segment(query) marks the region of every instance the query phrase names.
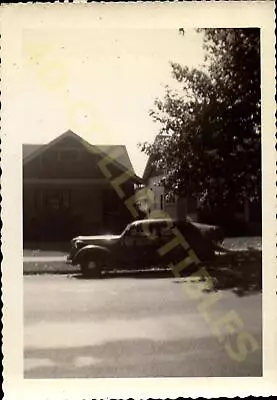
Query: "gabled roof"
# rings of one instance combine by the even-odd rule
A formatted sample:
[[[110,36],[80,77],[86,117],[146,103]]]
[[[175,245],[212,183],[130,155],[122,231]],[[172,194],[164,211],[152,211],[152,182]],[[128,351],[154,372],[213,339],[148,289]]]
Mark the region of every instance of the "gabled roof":
[[[105,157],[110,154],[111,151],[116,151],[120,155],[115,159],[113,161],[120,169],[125,171],[128,170],[130,174],[134,176],[135,180],[137,180],[141,183],[142,180],[135,173],[127,151],[126,146],[122,145],[93,145],[88,142],[70,130],[69,130],[64,133],[53,140],[47,144],[23,144],[23,165],[25,165],[31,161],[62,140],[69,137],[75,139],[88,148],[91,148],[92,151],[96,153],[101,154]]]
[[[158,170],[155,165],[154,167],[153,160],[153,159],[152,155],[150,155],[147,161],[143,174],[142,178],[144,182],[148,180],[150,178],[156,176],[164,175],[164,171],[162,170]]]
[[[38,144],[23,144],[23,159],[24,159],[29,155],[43,146],[44,145]]]
[[[144,179],[142,180],[146,180],[150,177],[154,167],[153,168],[152,162],[152,158],[150,155],[149,157],[146,164],[143,174],[142,178]]]
[[[125,145],[97,145],[94,147],[97,147],[102,153],[106,154],[110,154],[111,151],[117,149],[120,155],[117,159],[118,163],[119,163],[126,169],[134,173],[133,165],[132,164],[128,153]]]
[[[153,158],[154,158],[151,153],[148,159],[144,170],[142,178],[144,182],[150,178],[151,177],[164,174],[163,173],[163,171],[158,171],[156,167],[153,164]],[[158,138],[162,136],[163,135],[159,134],[155,137],[154,144],[156,144],[158,139]]]

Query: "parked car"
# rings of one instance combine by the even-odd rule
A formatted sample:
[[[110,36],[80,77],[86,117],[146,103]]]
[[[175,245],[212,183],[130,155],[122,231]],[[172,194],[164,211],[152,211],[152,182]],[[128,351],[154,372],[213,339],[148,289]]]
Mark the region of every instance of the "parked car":
[[[120,235],[78,236],[71,240],[71,250],[67,260],[74,265],[80,265],[82,273],[87,276],[95,277],[99,277],[103,271],[118,269],[127,269],[148,268],[152,266],[168,265],[180,261],[187,256],[186,250],[182,246],[178,245],[171,251],[167,251],[165,255],[161,256],[158,250],[173,239],[176,234],[176,227],[186,240],[189,245],[194,251],[200,261],[204,262],[213,259],[215,252],[214,242],[222,239],[220,229],[216,227],[206,225],[203,227],[199,224],[192,223],[188,221],[179,221],[167,219],[146,219],[133,222],[128,225]]]

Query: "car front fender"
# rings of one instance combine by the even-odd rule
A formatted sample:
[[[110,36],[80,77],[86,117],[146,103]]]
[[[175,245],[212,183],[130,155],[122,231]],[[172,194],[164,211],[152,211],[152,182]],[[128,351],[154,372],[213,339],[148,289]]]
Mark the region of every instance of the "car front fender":
[[[87,245],[80,249],[76,254],[74,258],[74,264],[81,264],[81,263],[84,259],[88,257],[92,260],[100,259],[104,260],[108,260],[111,259],[111,254],[110,250],[109,250],[104,247],[96,245]]]

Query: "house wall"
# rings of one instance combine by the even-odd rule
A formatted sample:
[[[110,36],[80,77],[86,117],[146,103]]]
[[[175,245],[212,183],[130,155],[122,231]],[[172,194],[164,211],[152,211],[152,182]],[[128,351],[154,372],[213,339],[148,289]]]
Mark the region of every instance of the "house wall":
[[[230,208],[219,208],[212,213],[208,213],[200,208],[200,201],[192,196],[184,197],[175,197],[174,201],[167,201],[165,197],[165,191],[163,186],[159,185],[159,183],[164,176],[161,172],[157,173],[155,171],[147,178],[147,186],[152,189],[155,196],[155,203],[152,208],[156,210],[163,210],[172,218],[182,219],[189,218],[194,221],[212,224],[217,224],[223,227],[226,235],[260,235],[262,222],[261,206],[261,202],[251,203],[246,199],[243,205],[233,203]]]
[[[112,186],[106,182],[101,184],[77,185],[64,184],[58,186],[53,183],[41,184],[43,183],[33,185],[25,183],[23,191],[23,229],[25,241],[43,240],[50,241],[57,241],[70,240],[73,236],[80,235],[107,233],[119,233],[132,219],[124,203],[119,197]],[[133,194],[133,186],[129,184],[125,191]]]
[[[168,214],[170,218],[175,219],[176,219],[178,215],[177,204],[177,200],[176,196],[169,200],[166,199],[165,195],[165,191],[164,187],[160,184],[160,180],[161,180],[163,176],[162,175],[158,175],[156,176],[150,177],[148,180],[148,186],[153,192],[155,201],[152,207],[153,210],[161,210]]]
[[[165,195],[165,190],[163,186],[159,184],[164,175],[156,175],[158,176],[153,176],[148,179],[148,187],[151,188],[155,196],[155,204],[153,205],[153,209],[158,210],[162,210],[166,213],[173,219],[184,219],[187,217],[197,222],[197,202],[194,198],[189,198],[179,197],[175,195],[168,198]]]
[[[81,143],[73,138],[65,138],[39,154],[23,166],[23,225],[24,241],[42,240],[40,241],[58,241],[69,240],[74,236],[84,234],[113,233],[119,232],[133,219],[124,203],[98,166],[98,162],[104,157],[90,151]],[[134,194],[134,183],[130,180],[121,185],[127,198]],[[121,175],[123,171],[118,165],[110,163],[107,168],[114,178]]]
[[[102,220],[102,205],[100,196],[101,192],[96,187],[90,186],[73,186],[66,184],[57,186],[49,183],[45,185],[39,183],[34,185],[24,184],[23,210],[24,220],[24,235],[25,239],[52,239],[66,239],[77,233],[81,234],[89,225],[96,229],[101,226]]]
[[[159,182],[162,177],[163,176],[157,176],[149,178],[148,183],[148,187],[153,191],[154,197],[154,203],[151,208],[154,210],[163,210],[164,206],[164,187],[159,185]]]

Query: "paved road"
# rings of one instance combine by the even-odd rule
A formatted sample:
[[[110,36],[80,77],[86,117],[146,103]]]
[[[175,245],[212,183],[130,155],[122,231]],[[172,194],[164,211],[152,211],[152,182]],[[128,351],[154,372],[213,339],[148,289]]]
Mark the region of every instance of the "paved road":
[[[255,294],[239,297],[228,290],[221,291],[222,298],[213,305],[212,322],[208,325],[201,314],[197,311],[197,307],[203,300],[210,301],[215,292],[207,293],[200,291],[202,298],[193,300],[185,294],[184,289],[202,290],[204,283],[194,282],[190,279],[178,279],[155,274],[147,277],[133,276],[110,277],[100,280],[85,280],[73,276],[57,275],[24,276],[24,305],[25,325],[24,336],[25,378],[97,377],[218,376],[259,376],[262,372],[261,343],[261,294]],[[230,311],[236,311],[243,322],[245,330],[256,338],[259,348],[247,356],[245,361],[239,362],[231,359],[224,348],[211,332],[211,324]],[[226,340],[235,348],[235,339],[229,336]],[[249,342],[245,348],[250,349]]]

